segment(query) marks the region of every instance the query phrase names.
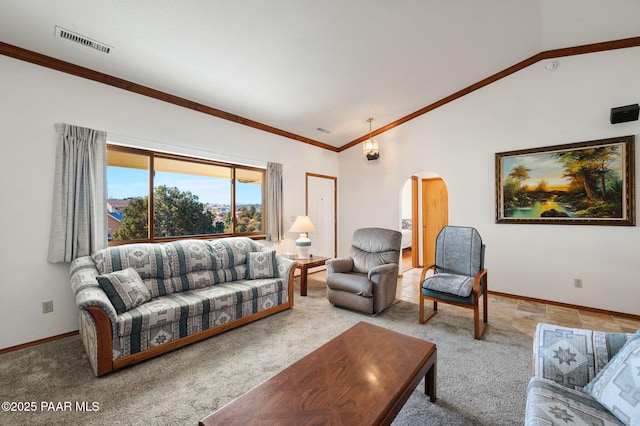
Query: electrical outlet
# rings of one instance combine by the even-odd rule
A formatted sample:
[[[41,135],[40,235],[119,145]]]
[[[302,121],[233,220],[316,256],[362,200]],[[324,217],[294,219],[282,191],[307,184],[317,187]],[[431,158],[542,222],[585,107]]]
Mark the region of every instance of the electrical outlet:
[[[48,313],[53,312],[54,308],[53,307],[53,301],[51,300],[43,302],[42,303],[42,313],[44,314]]]
[[[582,288],[583,286],[582,279],[578,278],[574,278],[574,286],[577,288]]]

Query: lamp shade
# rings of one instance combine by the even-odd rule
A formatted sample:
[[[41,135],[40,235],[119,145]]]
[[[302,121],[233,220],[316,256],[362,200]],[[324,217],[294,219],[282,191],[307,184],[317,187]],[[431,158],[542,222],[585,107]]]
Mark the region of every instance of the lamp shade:
[[[313,232],[317,231],[315,227],[308,216],[298,216],[289,230],[289,232],[299,232],[304,233]]]
[[[365,155],[370,154],[375,154],[379,152],[379,148],[378,141],[373,139],[369,139],[363,143],[363,152]]]

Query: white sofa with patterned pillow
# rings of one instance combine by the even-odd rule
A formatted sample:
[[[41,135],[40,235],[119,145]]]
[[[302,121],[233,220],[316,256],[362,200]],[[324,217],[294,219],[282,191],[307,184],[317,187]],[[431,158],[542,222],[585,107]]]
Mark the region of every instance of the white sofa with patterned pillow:
[[[71,283],[79,311],[79,331],[94,373],[100,376],[286,309],[293,307],[293,261],[280,256],[249,238],[231,237],[214,240],[183,240],[160,244],[141,243],[111,247],[72,261],[70,268]]]
[[[541,323],[537,326],[534,342],[534,375],[529,382],[526,407],[525,425],[640,425],[640,329],[636,334],[595,331]]]

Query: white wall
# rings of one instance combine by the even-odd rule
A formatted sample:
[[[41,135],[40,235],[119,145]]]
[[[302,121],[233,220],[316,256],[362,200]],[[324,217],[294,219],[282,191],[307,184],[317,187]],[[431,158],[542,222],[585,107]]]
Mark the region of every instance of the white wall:
[[[0,55],[0,142],[2,149],[0,160],[0,225],[0,349],[72,331],[77,329],[77,311],[70,288],[67,264],[48,264],[47,260],[56,138],[54,123],[63,122],[107,131],[119,135],[172,145],[180,145],[193,150],[213,152],[265,162],[269,161],[280,162],[284,165],[285,218],[305,213],[305,172],[329,175],[338,175],[337,153],[332,152],[97,83],[75,77],[6,57]],[[293,251],[296,234],[291,234],[277,249]],[[54,313],[41,314],[41,301],[54,300]],[[313,162],[300,160],[313,157]]]
[[[357,146],[338,154],[100,84],[0,56],[0,143],[3,151],[0,160],[0,292],[0,349],[76,330],[76,310],[69,285],[67,264],[52,265],[46,262],[51,206],[56,122],[65,122],[136,138],[261,161],[276,161],[285,164],[285,218],[304,213],[305,171],[339,177],[339,254],[346,254],[353,230],[365,226],[400,227],[401,188],[411,174],[427,170],[442,176],[448,186],[450,223],[478,227],[487,246],[487,260],[491,290],[640,315],[640,292],[635,265],[640,253],[638,227],[495,224],[494,153],[503,151],[590,140],[640,133],[640,122],[611,125],[608,120],[610,108],[640,101],[640,48],[635,48],[559,59],[559,69],[548,74],[540,63],[380,135],[381,159],[368,163]],[[41,301],[54,300],[54,313],[41,314]],[[294,251],[295,233],[277,249]],[[584,289],[573,288],[573,278],[583,278]]]
[[[610,125],[609,108],[640,102],[640,48],[627,49],[558,59],[559,67],[553,72],[544,71],[544,63],[539,63],[380,135],[380,160],[368,163],[357,146],[340,154],[339,206],[339,255],[347,255],[350,237],[355,229],[365,226],[381,226],[397,229],[401,213],[400,193],[407,178],[413,173],[424,170],[433,171],[446,181],[449,197],[449,224],[468,225],[478,228],[487,246],[486,264],[489,271],[489,288],[494,291],[640,315],[640,285],[637,278],[637,263],[640,256],[640,230],[636,227],[559,225],[495,224],[495,189],[494,154],[498,152],[607,138],[640,133],[640,121]],[[574,288],[573,278],[583,278],[583,289]]]

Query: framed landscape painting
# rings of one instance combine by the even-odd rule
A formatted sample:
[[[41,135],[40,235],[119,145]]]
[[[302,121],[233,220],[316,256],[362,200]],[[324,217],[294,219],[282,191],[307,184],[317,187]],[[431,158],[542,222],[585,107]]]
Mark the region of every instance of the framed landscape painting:
[[[496,180],[496,223],[543,224],[623,225],[635,226],[635,208],[634,135],[615,138],[499,153],[495,154]]]

